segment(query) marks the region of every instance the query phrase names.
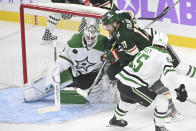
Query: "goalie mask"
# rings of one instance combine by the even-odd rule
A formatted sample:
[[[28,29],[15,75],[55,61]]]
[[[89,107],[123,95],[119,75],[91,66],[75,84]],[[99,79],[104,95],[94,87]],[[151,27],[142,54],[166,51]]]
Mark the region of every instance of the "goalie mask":
[[[100,30],[99,32],[99,28],[97,24],[96,20],[92,19],[94,20],[87,21],[87,24],[84,29],[84,38],[86,42],[87,47],[91,47],[90,48],[94,46],[96,44]]]

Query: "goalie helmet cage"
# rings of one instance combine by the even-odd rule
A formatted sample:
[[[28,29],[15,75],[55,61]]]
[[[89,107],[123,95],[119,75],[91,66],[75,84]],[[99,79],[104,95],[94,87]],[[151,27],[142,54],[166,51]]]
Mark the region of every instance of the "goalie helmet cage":
[[[36,50],[39,50],[40,48],[45,48],[45,50],[50,50],[51,57],[53,58],[53,54],[51,49],[53,45],[49,45],[49,47],[45,46],[42,45],[42,47],[41,47],[42,37],[46,28],[46,26],[48,22],[48,16],[52,13],[68,14],[73,15],[76,20],[76,22],[81,22],[81,18],[79,21],[77,18],[81,17],[88,17],[100,19],[107,11],[108,10],[95,7],[86,6],[82,5],[71,4],[59,3],[35,3],[31,4],[21,4],[20,9],[20,18],[21,34],[22,54],[23,74],[23,80],[24,84],[26,83],[33,78],[29,79],[29,73],[28,68],[30,64],[31,66],[33,62],[32,61],[29,65],[28,61],[28,57],[27,53],[31,54],[33,53],[29,53],[31,49],[26,50],[29,43],[30,42],[32,43],[33,39],[38,39],[37,41],[33,42],[33,45],[40,45],[37,47],[28,47],[31,48],[36,48]],[[69,23],[61,23],[62,25],[66,25],[74,27],[76,27],[74,20],[64,19],[64,21],[69,21]],[[32,30],[32,28],[35,28],[38,27],[37,31],[29,32],[29,38],[27,35],[27,30]],[[100,29],[101,33],[102,34],[107,35],[107,33],[102,29]],[[34,55],[38,55],[33,58],[34,60],[40,57],[38,52],[38,54],[35,53]],[[57,29],[58,24],[55,28],[55,30],[63,30],[61,29]],[[38,34],[37,35],[39,34],[39,39],[38,36],[32,36],[34,35]],[[39,60],[40,63],[43,60]],[[36,68],[40,68],[38,65]],[[42,70],[38,73],[43,72]],[[43,31],[40,30],[41,27]],[[65,28],[67,29],[65,30],[71,30],[69,29]],[[59,38],[60,37],[56,36],[58,37],[58,42]],[[63,32],[60,33],[63,34]],[[44,52],[41,53],[44,54]],[[78,29],[73,29],[76,30]],[[30,38],[32,39],[27,39]]]

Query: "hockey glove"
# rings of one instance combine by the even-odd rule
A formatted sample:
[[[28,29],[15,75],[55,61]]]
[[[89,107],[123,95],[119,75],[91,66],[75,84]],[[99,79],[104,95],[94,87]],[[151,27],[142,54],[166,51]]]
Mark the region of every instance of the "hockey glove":
[[[187,92],[185,88],[185,85],[183,84],[181,84],[180,87],[176,88],[175,90],[177,95],[176,99],[180,101],[181,102],[185,102],[187,98],[188,97]]]
[[[113,64],[117,61],[119,60],[119,51],[116,49],[113,50],[108,52],[102,56],[102,60],[105,61],[106,60],[112,64]]]

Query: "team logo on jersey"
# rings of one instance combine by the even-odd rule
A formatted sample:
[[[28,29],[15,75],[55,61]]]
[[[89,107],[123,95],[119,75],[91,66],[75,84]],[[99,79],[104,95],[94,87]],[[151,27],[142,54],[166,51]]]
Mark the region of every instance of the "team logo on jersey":
[[[88,57],[87,56],[84,60],[78,61],[75,60],[77,64],[76,67],[78,69],[85,69],[83,70],[87,71],[89,67],[94,65],[97,63],[91,63],[88,61]]]
[[[78,50],[74,49],[71,51],[75,54],[79,53],[78,52]]]

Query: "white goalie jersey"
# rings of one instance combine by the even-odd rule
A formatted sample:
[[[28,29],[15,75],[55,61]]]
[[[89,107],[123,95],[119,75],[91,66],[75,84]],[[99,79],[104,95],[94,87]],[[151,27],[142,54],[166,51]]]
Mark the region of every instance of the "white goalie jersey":
[[[99,70],[103,63],[102,59],[101,61],[101,56],[105,53],[106,45],[108,40],[107,37],[100,35],[98,37],[96,44],[92,47],[88,48],[85,44],[83,39],[83,33],[78,33],[80,34],[75,34],[68,42],[64,49],[61,51],[57,60],[57,64],[60,66],[60,70],[61,72],[71,67],[73,76],[76,77],[81,74],[85,74]]]
[[[174,71],[170,55],[167,52],[167,51],[157,47],[153,46],[149,47],[147,47],[143,50],[137,54],[137,55],[133,61],[129,63],[129,65],[125,67],[124,68],[120,73],[116,75],[116,78],[120,80],[123,84],[136,88],[146,86],[146,87],[150,87],[155,82],[160,79],[162,75],[167,75],[168,73],[169,72]]]

